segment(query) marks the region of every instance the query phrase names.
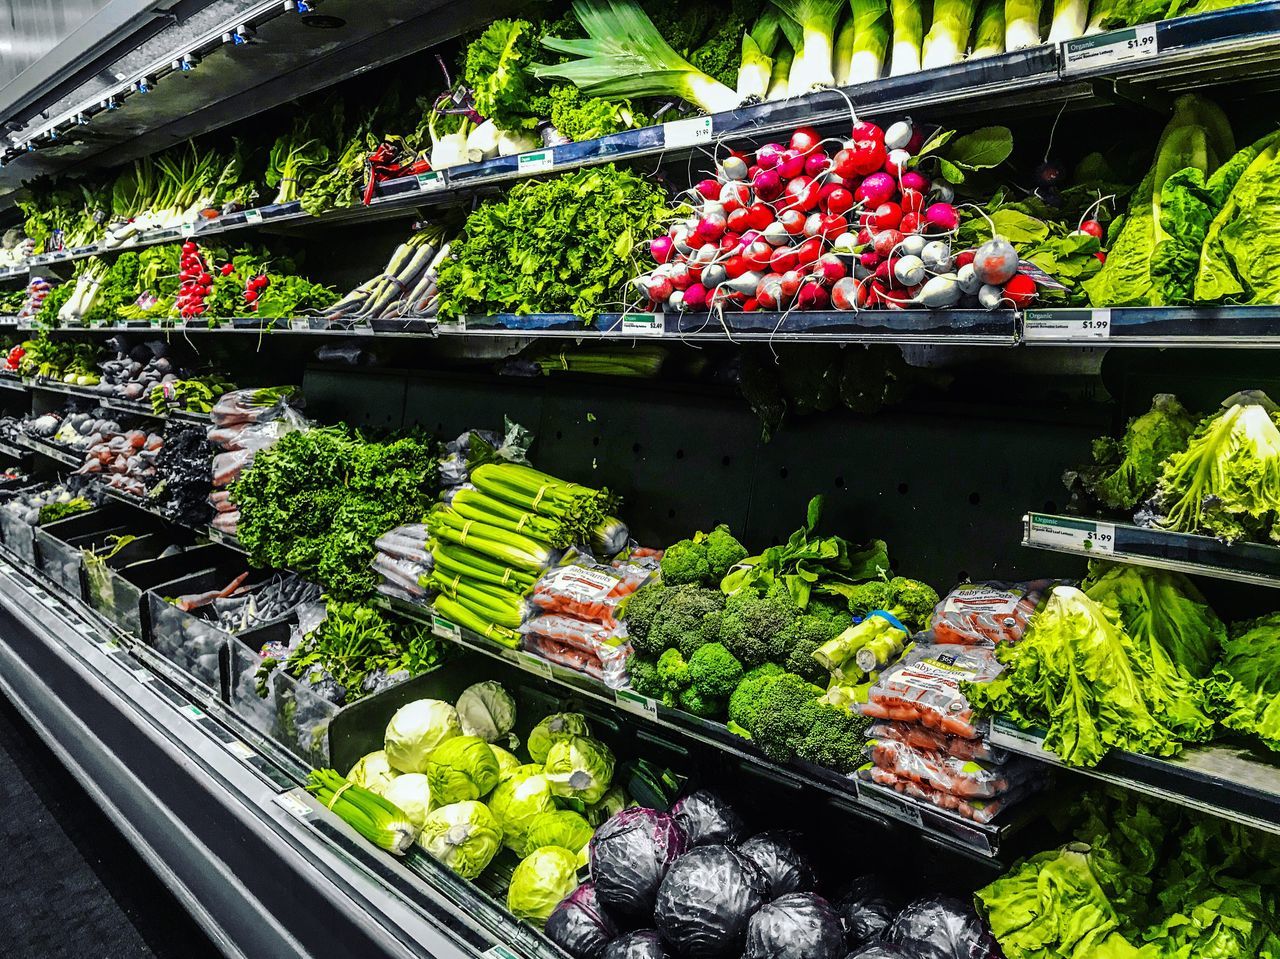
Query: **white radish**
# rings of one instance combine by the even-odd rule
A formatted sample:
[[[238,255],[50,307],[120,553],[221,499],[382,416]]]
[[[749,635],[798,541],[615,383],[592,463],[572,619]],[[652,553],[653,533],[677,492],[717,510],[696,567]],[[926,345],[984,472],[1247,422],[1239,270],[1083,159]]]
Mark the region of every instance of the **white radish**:
[[[915,303],[929,309],[941,309],[954,306],[960,300],[962,293],[956,274],[947,273],[930,278],[923,286],[914,300]]]
[[[909,255],[898,258],[893,266],[893,273],[898,282],[909,287],[914,286],[924,281],[927,274],[925,266],[920,257]]]
[[[978,295],[978,299],[980,307],[989,311],[999,308],[1003,300],[1003,289],[999,286],[988,284],[984,284],[979,290]]]
[[[960,267],[957,272],[957,280],[963,293],[967,295],[976,295],[982,286],[982,282],[978,277],[971,263]]]

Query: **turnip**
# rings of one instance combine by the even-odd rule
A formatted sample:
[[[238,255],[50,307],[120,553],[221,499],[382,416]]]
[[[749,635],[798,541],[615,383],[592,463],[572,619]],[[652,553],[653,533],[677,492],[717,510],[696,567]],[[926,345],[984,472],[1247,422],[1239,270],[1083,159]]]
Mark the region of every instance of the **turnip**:
[[[720,165],[721,174],[726,181],[741,181],[747,178],[748,167],[744,160],[735,156],[728,156]]]
[[[855,192],[855,199],[861,202],[868,207],[874,208],[892,199],[897,190],[897,186],[893,177],[883,171],[866,176]]]
[[[981,245],[975,252],[973,263],[975,271],[984,284],[1000,286],[1005,283],[1016,273],[1019,261],[1016,251],[1010,242],[1001,236],[995,235],[992,239]]]
[[[779,247],[790,244],[791,234],[783,220],[779,219],[770,224],[762,233],[763,239],[773,247]],[[799,226],[803,230],[804,216],[797,211],[787,211],[795,214],[799,221]]]
[[[761,200],[770,201],[775,200],[782,195],[785,185],[781,175],[776,169],[766,169],[758,173],[751,183],[756,196]]]
[[[883,134],[884,145],[890,150],[905,149],[910,142],[913,132],[912,121],[908,120],[894,122]]]
[[[941,240],[935,240],[926,243],[920,255],[927,269],[932,273],[945,273],[951,271],[952,261],[949,244]]]
[[[897,258],[893,270],[893,274],[896,280],[905,286],[914,286],[924,281],[927,275],[925,265],[920,257],[909,255]]]
[[[907,170],[907,165],[911,159],[911,154],[905,150],[899,149],[893,149],[887,154],[884,166],[884,170],[892,176],[896,178],[901,176]]]
[[[928,309],[939,309],[951,307],[958,303],[962,293],[956,274],[946,273],[931,278],[921,287],[914,299],[917,304]]]
[[[926,238],[917,233],[905,234],[898,248],[903,254],[921,257],[927,243]]]
[[[958,267],[956,274],[958,283],[964,295],[976,295],[982,286],[982,282],[978,277],[971,262]]]
[[[985,284],[978,290],[978,301],[981,308],[990,311],[999,308],[1003,299],[1003,292],[1000,286],[989,284]]]
[[[773,170],[781,160],[784,149],[779,143],[767,143],[757,149],[755,156],[757,165],[763,170]]]

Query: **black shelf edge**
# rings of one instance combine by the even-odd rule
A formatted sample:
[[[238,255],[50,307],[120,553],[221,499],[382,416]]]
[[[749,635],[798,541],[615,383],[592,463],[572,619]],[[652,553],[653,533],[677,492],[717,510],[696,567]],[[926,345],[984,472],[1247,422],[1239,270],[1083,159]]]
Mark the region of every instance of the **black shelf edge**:
[[[1280,348],[1280,306],[1232,306],[1083,308],[1031,309],[1024,315],[1020,341],[1028,346],[1125,347],[1150,347],[1163,348],[1196,347],[1267,349]]]
[[[1249,542],[1229,543],[1206,536],[1146,528],[1106,519],[1031,512],[1023,516],[1023,545],[1088,558],[1100,558],[1135,565],[1143,565],[1280,589],[1280,547]]]

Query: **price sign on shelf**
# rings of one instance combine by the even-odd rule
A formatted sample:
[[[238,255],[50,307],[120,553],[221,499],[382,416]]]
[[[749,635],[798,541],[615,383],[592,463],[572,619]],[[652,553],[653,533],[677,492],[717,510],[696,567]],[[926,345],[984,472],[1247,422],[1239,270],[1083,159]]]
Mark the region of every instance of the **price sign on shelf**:
[[[713,137],[713,118],[708,116],[680,120],[663,123],[664,145],[668,148],[693,147],[710,144]]]
[[[615,690],[615,697],[617,704],[625,710],[654,719],[658,719],[658,705],[656,701],[629,690]]]
[[[312,814],[312,808],[293,794],[287,792],[273,797],[274,801],[296,818],[305,819]]]
[[[446,175],[444,171],[430,171],[422,173],[416,175],[417,186],[419,190],[425,192],[443,189],[446,185]]]
[[[459,626],[438,615],[433,614],[431,620],[431,630],[432,634],[440,638],[456,642],[461,640],[461,631]]]
[[[1109,338],[1111,330],[1111,309],[1104,308],[1087,311],[1048,311],[1040,314],[1033,311],[1024,320],[1023,327],[1024,339],[1029,342],[1040,341],[1058,342],[1080,340],[1100,340]]]
[[[906,822],[918,828],[923,828],[923,822],[920,810],[913,805],[884,795],[871,788],[858,788],[858,796],[860,801],[880,813],[897,820]]]
[[[1033,545],[1106,555],[1115,554],[1115,524],[1051,515],[1032,513],[1029,522],[1029,542]]]
[[[546,149],[519,154],[517,158],[517,169],[521,176],[551,170],[554,166],[554,158],[553,149]]]
[[[1159,53],[1159,41],[1155,24],[1145,24],[1134,27],[1080,38],[1066,42],[1063,46],[1063,71],[1068,74],[1092,71],[1100,67],[1157,57]]]
[[[263,217],[260,210],[251,208],[244,211],[245,220],[247,224],[261,224]]]
[[[620,326],[620,331],[623,336],[644,337],[660,337],[664,335],[665,328],[664,315],[660,313],[654,314],[633,314],[623,316]]]

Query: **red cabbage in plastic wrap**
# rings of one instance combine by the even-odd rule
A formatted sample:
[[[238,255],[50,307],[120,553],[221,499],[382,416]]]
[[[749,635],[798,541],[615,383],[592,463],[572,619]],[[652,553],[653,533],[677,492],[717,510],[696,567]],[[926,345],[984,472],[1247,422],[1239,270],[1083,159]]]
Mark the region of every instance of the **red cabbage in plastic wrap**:
[[[608,944],[618,933],[617,928],[598,900],[594,884],[588,881],[582,884],[556,907],[546,922],[545,935],[576,959],[599,959]]]
[[[815,872],[808,858],[800,849],[801,833],[792,830],[778,829],[758,834],[737,847],[739,854],[752,861],[766,880],[766,900],[772,900],[789,893],[813,891],[817,885]]]
[[[801,892],[783,896],[757,910],[749,922],[743,959],[843,959],[845,948],[843,930],[838,916],[826,900],[813,893]]]
[[[672,959],[672,955],[663,942],[658,932],[651,930],[642,930],[629,933],[613,941],[602,955],[602,959]]]
[[[633,919],[632,925],[650,923],[658,890],[669,867],[688,849],[687,838],[669,814],[646,808],[634,807],[623,810],[612,817],[596,832],[589,844],[590,869],[599,902],[615,916]]]
[[[695,848],[679,859],[668,871],[659,890],[654,915],[657,929],[678,954],[686,959],[735,959],[740,956],[749,919],[764,902],[767,886],[763,876],[752,862],[727,846],[712,845]]]
[[[909,959],[1002,959],[1001,951],[986,925],[969,905],[956,898],[941,896],[914,901],[895,918],[885,935],[885,943],[894,946]]]
[[[854,879],[835,903],[835,907],[843,925],[847,944],[851,950],[879,940],[902,908],[904,902],[883,879],[874,875],[864,875]]]
[[[689,844],[693,847],[712,844],[735,845],[746,836],[746,825],[739,814],[718,794],[705,790],[698,790],[677,801],[671,810],[672,816],[688,837]]]

